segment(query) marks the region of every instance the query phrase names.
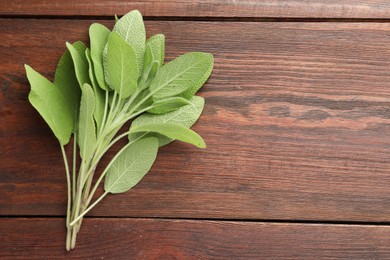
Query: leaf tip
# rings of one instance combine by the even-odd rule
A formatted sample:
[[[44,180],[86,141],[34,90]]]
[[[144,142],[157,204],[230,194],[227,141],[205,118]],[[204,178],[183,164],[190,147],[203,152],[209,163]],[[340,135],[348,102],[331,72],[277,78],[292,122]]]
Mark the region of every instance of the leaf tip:
[[[202,140],[203,141],[199,143],[197,147],[203,149],[205,149],[207,147],[205,142]]]
[[[132,10],[131,13],[138,15],[142,17],[142,15],[140,11],[136,9],[134,10]]]
[[[29,64],[24,64],[24,69],[25,67],[26,72],[30,70],[32,70],[31,66],[27,65]]]
[[[65,42],[65,44],[68,49],[73,47],[73,45],[71,43],[67,42]]]

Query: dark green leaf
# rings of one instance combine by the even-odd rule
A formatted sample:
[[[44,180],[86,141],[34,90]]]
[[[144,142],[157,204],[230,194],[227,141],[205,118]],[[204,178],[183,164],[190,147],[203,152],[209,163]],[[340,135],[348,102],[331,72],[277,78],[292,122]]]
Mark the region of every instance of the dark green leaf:
[[[81,94],[81,90],[76,77],[75,72],[73,61],[70,54],[69,50],[66,50],[58,63],[55,74],[54,81],[54,85],[56,85],[62,93],[63,97],[64,97],[69,108],[72,113],[73,123],[74,121],[73,131],[75,131],[76,126],[78,118],[79,109]]]
[[[87,47],[86,52],[86,57],[88,61],[89,67],[89,76],[91,80],[94,93],[95,97],[95,102],[94,117],[96,124],[97,131],[99,131],[102,124],[104,111],[105,107],[105,97],[104,92],[98,85],[95,76],[93,68],[93,66],[90,54],[90,51]]]
[[[82,84],[88,83],[86,84],[91,84],[88,71],[89,69],[88,62],[85,56],[85,52],[86,48],[85,44],[79,41],[78,41],[73,44],[73,45],[67,42],[66,45],[68,49],[69,50],[74,64],[75,72],[80,87],[84,85]]]
[[[80,155],[83,160],[87,161],[91,158],[94,147],[96,143],[96,136],[95,125],[93,116],[95,107],[95,100],[94,93],[90,85],[84,84],[82,87],[82,95],[81,99],[79,119],[78,142],[80,149]]]
[[[103,52],[106,45],[108,38],[109,33],[110,35],[110,30],[103,25],[95,23],[90,26],[89,31],[90,40],[91,44],[91,56],[93,64],[94,70],[98,84],[103,90],[109,90],[105,82],[104,72],[103,65]]]
[[[67,101],[58,87],[27,65],[25,65],[26,73],[31,86],[31,90],[29,94],[29,101],[40,114],[49,126],[58,140],[63,145],[68,144],[73,128],[74,121],[73,119],[71,110]]]

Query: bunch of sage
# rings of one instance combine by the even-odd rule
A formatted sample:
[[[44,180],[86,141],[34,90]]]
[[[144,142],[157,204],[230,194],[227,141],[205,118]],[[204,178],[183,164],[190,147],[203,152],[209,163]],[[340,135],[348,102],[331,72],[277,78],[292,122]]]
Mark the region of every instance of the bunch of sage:
[[[210,53],[194,52],[186,53],[164,65],[165,39],[163,34],[154,35],[147,40],[142,15],[135,9],[116,21],[112,32],[102,24],[94,23],[89,27],[90,47],[79,41],[72,44],[66,43],[67,49],[58,63],[53,82],[48,80],[29,66],[25,65],[27,77],[32,87],[28,99],[50,127],[59,142],[65,166],[68,192],[66,223],[67,230],[66,247],[68,251],[74,248],[83,217],[109,193],[123,193],[136,185],[151,168],[156,158],[158,149],[176,139],[196,146],[200,148],[206,148],[202,138],[189,128],[197,121],[204,107],[204,98],[194,95],[210,76],[213,66],[213,57]],[[127,142],[112,159],[96,180],[94,178],[96,168],[100,160],[110,148],[122,138],[128,138]],[[74,146],[71,166],[64,148],[70,143]],[[104,193],[93,202],[94,195],[104,179]],[[128,121],[132,122],[128,131],[119,133],[123,125]]]

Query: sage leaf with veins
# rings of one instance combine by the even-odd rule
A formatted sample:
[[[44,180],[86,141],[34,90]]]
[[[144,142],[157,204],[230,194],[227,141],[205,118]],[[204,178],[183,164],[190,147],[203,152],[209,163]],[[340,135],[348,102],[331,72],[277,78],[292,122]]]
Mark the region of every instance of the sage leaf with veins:
[[[154,93],[153,97],[155,100],[178,95],[188,99],[205,83],[211,73],[213,65],[213,56],[207,53],[191,52],[180,56],[177,58],[161,67],[151,84],[150,91]]]
[[[173,98],[168,98],[161,100],[156,101],[152,104],[152,108],[148,110],[149,113],[160,114],[164,114],[171,111],[175,110],[183,106],[192,104],[188,100],[180,97],[171,97]]]
[[[133,10],[122,17],[117,21],[114,27],[113,31],[118,33],[130,46],[132,46],[136,54],[139,72],[138,76],[142,75],[142,71],[144,59],[145,46],[146,36],[145,28],[142,17],[141,13],[137,10]]]
[[[159,67],[160,67],[164,64],[165,50],[165,36],[162,34],[158,34],[149,38],[146,43],[146,48],[144,62],[144,70],[153,62],[155,61],[159,63]]]
[[[135,119],[131,124],[130,131],[133,127],[137,127],[152,124],[167,123],[171,123],[189,128],[197,121],[203,110],[204,106],[204,99],[198,96],[194,96],[193,98],[188,101],[192,104],[178,108],[177,110],[160,115],[156,115],[147,113],[140,116]],[[159,140],[159,147],[163,146],[173,141],[173,139],[160,134],[152,133],[145,135],[145,133],[130,133],[128,136],[129,142],[138,139],[141,135],[148,136],[157,136]]]
[[[206,145],[203,139],[195,132],[190,129],[183,126],[178,125],[171,123],[154,123],[152,124],[133,127],[130,129],[130,133],[149,132],[155,132],[161,134],[170,138],[174,139],[191,144],[199,148],[206,148]]]
[[[106,65],[109,80],[113,89],[117,92],[122,99],[129,97],[130,95],[134,93],[137,87],[138,71],[138,67],[135,53],[132,47],[125,42],[117,33],[113,32],[108,36],[107,57],[107,67]]]
[[[132,188],[145,176],[152,166],[156,158],[158,149],[158,142],[157,138],[149,137],[137,141],[126,146],[110,166],[107,172],[104,185],[105,192],[116,193],[122,193]]]

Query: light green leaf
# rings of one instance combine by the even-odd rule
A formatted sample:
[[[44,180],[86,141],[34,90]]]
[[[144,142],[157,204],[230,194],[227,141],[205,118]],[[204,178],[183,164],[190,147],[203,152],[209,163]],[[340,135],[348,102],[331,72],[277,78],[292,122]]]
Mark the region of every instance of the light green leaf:
[[[152,82],[156,75],[159,67],[159,63],[155,61],[150,64],[149,64],[147,68],[145,68],[139,81],[139,87],[140,89],[144,89],[149,88],[151,82]]]
[[[151,84],[150,89],[154,94],[154,99],[162,99],[164,98],[178,95],[187,99],[194,95],[199,88],[205,83],[211,73],[213,65],[213,57],[210,53],[191,52],[180,56],[174,60],[166,64],[160,68],[155,78]]]
[[[86,48],[85,52],[85,56],[87,60],[88,64],[88,73],[91,84],[94,89],[97,87],[98,87],[98,85],[94,72],[93,61],[92,63],[91,53],[89,48]]]
[[[73,128],[74,123],[71,110],[67,101],[58,87],[27,65],[25,65],[26,73],[31,86],[31,90],[28,97],[30,102],[43,118],[49,126],[58,140],[62,145],[66,145],[69,141]]]
[[[89,77],[88,71],[89,69],[88,62],[85,56],[85,52],[86,48],[85,44],[79,41],[78,41],[73,44],[73,45],[67,42],[66,45],[68,49],[69,50],[74,64],[75,72],[77,79],[81,88],[82,85],[86,83],[91,84]]]
[[[78,142],[80,149],[80,155],[83,160],[87,161],[91,158],[92,154],[96,141],[96,134],[94,120],[93,116],[95,107],[95,100],[94,93],[90,85],[84,84],[82,87],[82,92],[79,117]]]
[[[104,188],[106,192],[115,193],[122,193],[128,191],[133,187],[145,176],[152,166],[156,158],[158,149],[158,142],[157,138],[151,137],[142,139],[141,139],[133,143],[130,143],[122,149],[120,153],[114,160],[107,172],[105,179]]]
[[[136,54],[137,58],[138,67],[139,71],[138,76],[140,76],[142,72],[144,56],[146,36],[144,22],[141,13],[137,10],[133,10],[122,17],[117,21],[114,27],[113,31],[118,33],[126,42],[132,46]]]
[[[174,139],[191,144],[199,148],[205,148],[206,144],[200,135],[188,128],[178,125],[171,123],[155,123],[147,125],[133,127],[130,129],[130,133],[151,132],[155,132],[161,134],[170,138]]]
[[[163,65],[164,64],[165,50],[165,36],[162,34],[158,34],[149,38],[146,43],[146,49],[145,56],[144,60],[145,60],[144,66],[144,70],[153,62],[155,61],[159,63],[159,67]]]
[[[203,110],[204,106],[204,99],[198,96],[194,96],[188,101],[192,104],[181,107],[177,110],[160,115],[148,114],[150,113],[143,114],[135,119],[132,123],[131,128],[146,125],[162,123],[171,123],[189,128],[197,121]],[[153,133],[150,134],[147,134],[147,136],[157,136],[159,139],[159,147],[163,146],[174,140],[165,136]],[[131,133],[128,137],[130,141],[135,140],[144,134]]]
[[[108,38],[109,33],[110,35],[110,30],[103,25],[98,23],[94,23],[90,26],[89,31],[91,52],[91,56],[93,64],[94,70],[98,84],[103,90],[109,90],[105,82],[104,72],[103,65],[103,52],[106,45]]]
[[[135,92],[137,87],[138,71],[138,67],[136,59],[136,55],[132,47],[125,42],[117,33],[113,32],[109,36],[108,40],[107,55],[107,75],[112,88],[119,94],[121,98],[126,98]]]
[[[79,85],[75,74],[73,61],[71,57],[70,53],[67,49],[58,63],[55,73],[54,81],[54,85],[58,87],[66,101],[70,110],[72,113],[73,123],[74,121],[73,128],[74,132],[77,124],[79,109],[81,94],[81,90]]]
[[[92,83],[92,85],[95,97],[95,101],[94,118],[96,123],[97,131],[99,131],[102,124],[105,105],[105,96],[103,91],[97,84],[92,63],[90,50],[87,47],[85,55],[88,61],[89,69],[89,76]]]
[[[108,44],[107,42],[103,51],[103,66],[104,78],[107,88],[108,91],[112,90],[111,82],[109,80],[108,71],[107,56]]]
[[[150,46],[146,45],[146,49],[145,49],[143,69],[141,77],[141,81],[146,81],[151,70],[151,68],[153,61],[153,55]],[[156,63],[158,63],[157,60]]]
[[[159,114],[163,114],[177,109],[180,107],[191,104],[188,100],[180,97],[171,97],[173,98],[168,98],[160,100],[157,101],[153,103],[153,108],[148,110],[148,113]]]

